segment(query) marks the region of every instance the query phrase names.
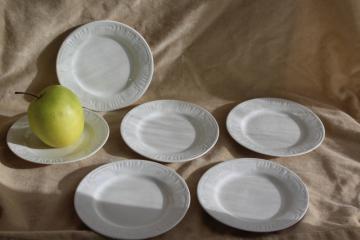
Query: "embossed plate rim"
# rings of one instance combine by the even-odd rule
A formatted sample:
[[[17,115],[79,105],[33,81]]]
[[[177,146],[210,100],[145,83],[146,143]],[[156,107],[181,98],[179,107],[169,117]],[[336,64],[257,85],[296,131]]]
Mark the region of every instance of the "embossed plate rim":
[[[98,167],[93,170],[84,177],[78,185],[75,193],[74,202],[75,209],[77,214],[80,218],[87,226],[103,235],[113,238],[140,239],[154,237],[164,233],[172,229],[183,220],[190,206],[191,198],[189,189],[184,179],[174,170],[159,163],[146,160],[134,159],[121,159],[113,157],[114,158],[109,159],[110,163],[105,164]],[[104,225],[98,225],[99,222],[94,222],[86,218],[84,212],[86,208],[83,205],[79,198],[80,192],[84,192],[88,184],[88,190],[95,194],[94,180],[97,180],[92,178],[100,173],[110,169],[116,177],[116,170],[123,169],[136,169],[138,165],[141,166],[135,176],[141,176],[141,171],[146,178],[146,171],[151,171],[145,166],[152,166],[163,170],[170,174],[178,180],[179,180],[184,196],[185,202],[180,214],[178,213],[174,222],[167,222],[165,226],[160,226],[145,225],[148,227],[139,229],[140,228],[123,227],[119,225],[114,225],[111,231],[103,231]],[[97,217],[100,223],[106,225],[106,221],[102,221],[100,216]],[[107,183],[98,182],[99,186]],[[123,229],[129,229],[129,232],[124,232]],[[93,210],[93,206],[87,209]],[[95,209],[92,213],[96,215]],[[159,176],[158,180],[163,181]],[[117,226],[119,229],[113,229]],[[122,228],[122,232],[118,230]]]
[[[76,92],[80,99],[83,105],[88,108],[95,111],[112,111],[126,107],[132,104],[141,98],[145,93],[149,86],[151,82],[154,71],[154,62],[152,53],[151,49],[149,45],[143,36],[137,31],[133,28],[123,23],[117,21],[109,20],[97,20],[85,24],[78,27],[69,34],[63,42],[61,46],[57,55],[56,64],[56,71],[60,84],[68,87],[74,91],[75,90],[71,88],[79,89],[83,92]],[[125,93],[115,95],[110,99],[103,99],[99,100],[98,98],[84,90],[81,90],[80,86],[76,86],[71,87],[67,82],[75,81],[73,77],[71,79],[65,78],[63,73],[62,66],[64,65],[61,61],[61,59],[69,47],[67,45],[71,40],[75,38],[80,34],[82,30],[89,28],[95,28],[99,25],[106,26],[110,24],[117,25],[127,30],[136,36],[144,47],[149,65],[148,78],[146,78],[146,83],[139,92],[130,98],[120,98]],[[129,91],[132,89],[128,89],[124,91]],[[136,46],[133,48],[136,49]]]
[[[7,139],[6,137],[7,144],[9,148],[14,154],[23,159],[27,161],[39,164],[53,165],[60,164],[64,164],[71,163],[83,160],[88,158],[92,156],[98,152],[104,145],[107,141],[109,134],[110,130],[108,125],[104,118],[92,110],[84,109],[85,122],[87,122],[87,120],[91,118],[95,118],[99,120],[103,126],[104,128],[105,136],[102,140],[101,143],[88,154],[78,158],[74,158],[73,160],[64,161],[59,158],[54,159],[50,157],[40,161],[36,156],[31,157],[25,155],[18,152],[18,147],[12,145],[15,145],[11,143],[10,144],[9,139],[12,128],[15,124],[27,118],[27,114],[21,117],[12,124],[7,133]],[[87,115],[91,115],[91,117],[86,117]]]
[[[214,116],[207,110],[199,105],[195,104],[185,101],[169,99],[163,99],[161,100],[156,100],[144,103],[135,107],[126,114],[122,120],[120,127],[120,133],[125,143],[134,151],[139,154],[148,158],[156,161],[169,163],[178,162],[185,162],[189,161],[194,160],[208,153],[216,144],[218,140],[219,136],[219,126]],[[213,139],[211,139],[211,144],[207,146],[205,150],[202,150],[188,157],[181,156],[181,154],[170,154],[169,156],[165,156],[165,154],[159,153],[161,157],[153,156],[157,154],[151,154],[138,148],[132,142],[132,138],[126,135],[125,130],[127,126],[126,126],[129,121],[129,119],[134,112],[139,110],[138,109],[146,107],[157,104],[159,105],[166,104],[170,103],[186,105],[190,106],[200,111],[207,116],[210,125],[213,125],[215,128]],[[171,159],[174,155],[176,158],[175,160]],[[208,138],[203,141],[209,140]]]
[[[312,110],[305,106],[294,101],[289,100],[280,98],[265,97],[263,98],[256,98],[247,100],[236,105],[229,113],[226,120],[226,127],[228,132],[233,139],[238,143],[244,147],[255,152],[271,156],[280,157],[286,157],[303,155],[312,151],[319,147],[325,139],[325,128],[321,120]],[[234,113],[247,104],[257,101],[272,101],[278,103],[283,103],[290,104],[294,106],[303,112],[308,114],[315,119],[320,127],[320,129],[316,129],[317,132],[319,130],[320,138],[316,140],[313,144],[307,143],[303,143],[309,145],[304,149],[297,149],[298,146],[296,145],[292,147],[287,151],[277,151],[270,148],[263,148],[253,144],[244,137],[232,127],[231,122],[234,121]],[[307,122],[303,121],[306,126]],[[255,109],[252,111],[259,110],[260,109]],[[290,110],[289,113],[293,113]]]
[[[239,158],[237,159],[225,160],[208,169],[202,176],[199,181],[197,187],[197,197],[202,208],[211,216],[215,219],[229,226],[242,230],[254,232],[270,232],[282,230],[291,227],[300,221],[305,215],[309,207],[309,193],[305,183],[303,181],[295,172],[277,163],[267,160],[256,158]],[[282,172],[283,175],[278,174],[278,180],[285,181],[281,177],[289,176],[293,179],[293,183],[296,183],[301,189],[296,193],[303,194],[303,200],[306,201],[306,205],[301,210],[301,214],[295,214],[296,218],[295,219],[291,219],[286,223],[281,224],[277,223],[271,223],[272,219],[266,222],[266,220],[262,220],[251,222],[234,217],[228,217],[222,214],[218,214],[210,209],[211,205],[205,196],[206,194],[206,182],[217,176],[214,176],[214,172],[224,171],[224,167],[232,168],[233,165],[250,165],[250,170],[253,170],[252,175],[257,175],[255,174],[259,168],[272,167]],[[240,175],[242,173],[236,170],[236,173]],[[216,200],[212,201],[216,203]],[[295,209],[291,210],[295,212]],[[235,218],[236,222],[234,222],[234,218]],[[251,167],[251,165],[256,165]]]

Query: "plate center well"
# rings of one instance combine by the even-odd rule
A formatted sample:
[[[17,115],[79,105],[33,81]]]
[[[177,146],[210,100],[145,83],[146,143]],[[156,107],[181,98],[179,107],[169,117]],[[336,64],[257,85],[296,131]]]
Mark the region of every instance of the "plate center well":
[[[301,141],[304,134],[306,130],[300,123],[297,119],[290,114],[280,112],[268,111],[256,111],[248,116],[244,121],[242,127],[243,131],[249,140],[255,144],[262,148],[278,149],[291,147],[297,144]]]
[[[134,176],[120,176],[113,180],[102,188],[97,195],[95,205],[96,209],[103,218],[117,225],[128,227],[139,227],[155,223],[163,213],[166,206],[166,199],[158,182],[154,179],[146,177]]]
[[[74,74],[78,82],[85,90],[94,95],[101,97],[106,97],[121,92],[127,85],[131,70],[129,57],[124,48],[116,41],[105,36],[90,36],[76,52],[73,63]]]
[[[231,176],[218,186],[218,193],[217,191],[218,202],[227,213],[237,218],[250,221],[258,221],[270,219],[276,215],[281,211],[283,202],[282,195],[279,188],[266,176],[256,175],[250,175],[246,176]]]
[[[160,113],[152,114],[146,118],[140,126],[138,134],[144,145],[154,152],[169,153],[177,153],[182,152],[186,150],[192,146],[195,141],[196,137],[196,130],[193,123],[194,119],[188,116],[169,112],[171,113]]]

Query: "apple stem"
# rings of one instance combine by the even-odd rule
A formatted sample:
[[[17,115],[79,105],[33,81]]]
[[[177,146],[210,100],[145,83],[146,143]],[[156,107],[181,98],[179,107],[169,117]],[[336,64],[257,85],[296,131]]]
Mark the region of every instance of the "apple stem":
[[[31,93],[23,92],[15,91],[15,94],[22,94],[29,95],[38,99],[40,98],[40,97],[36,95]]]

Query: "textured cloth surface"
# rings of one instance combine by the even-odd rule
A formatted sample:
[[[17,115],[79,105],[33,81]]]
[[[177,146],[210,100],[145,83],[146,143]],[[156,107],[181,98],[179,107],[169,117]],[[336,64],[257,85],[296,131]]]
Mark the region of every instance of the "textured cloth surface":
[[[73,195],[79,181],[91,170],[115,157],[122,159],[130,158],[145,159],[126,146],[119,133],[119,125],[124,115],[137,104],[158,99],[176,99],[188,101],[201,105],[213,113],[220,126],[220,139],[212,151],[197,160],[179,164],[167,164],[184,177],[191,191],[192,201],[188,213],[178,226],[156,239],[360,239],[360,38],[360,2],[356,0],[350,1],[324,0],[310,1],[269,1],[265,0],[203,1],[186,0],[176,1],[155,0],[151,1],[50,1],[0,0],[0,228],[0,239],[103,239],[84,225],[76,215],[73,205]],[[154,55],[155,69],[153,80],[147,92],[138,102],[127,108],[111,112],[101,113],[108,122],[111,129],[109,140],[95,156],[79,162],[63,165],[40,165],[27,162],[15,156],[6,146],[6,134],[9,126],[27,110],[30,98],[14,95],[14,91],[26,91],[38,94],[45,86],[58,83],[55,68],[56,55],[62,42],[73,29],[85,23],[102,19],[111,19],[130,25],[140,32],[148,42]],[[196,186],[202,174],[217,162],[240,157],[255,157],[264,158],[281,164],[296,172],[308,186],[310,197],[309,210],[302,221],[289,229],[273,233],[261,234],[248,233],[228,227],[212,219],[202,210],[196,197]],[[278,158],[264,156],[245,149],[234,141],[226,131],[225,120],[228,112],[237,104],[252,97],[284,97],[310,107],[323,121],[326,131],[326,139],[318,149],[302,156]]]

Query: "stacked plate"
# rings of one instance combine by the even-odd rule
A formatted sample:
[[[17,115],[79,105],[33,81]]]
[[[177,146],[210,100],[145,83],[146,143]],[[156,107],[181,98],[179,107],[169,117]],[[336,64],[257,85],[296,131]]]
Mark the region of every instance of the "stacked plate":
[[[70,34],[60,48],[57,60],[57,71],[60,83],[74,91],[85,107],[85,128],[82,136],[77,143],[69,147],[59,149],[47,147],[31,132],[27,116],[22,117],[12,125],[7,134],[7,142],[10,149],[18,156],[29,161],[44,164],[57,164],[78,161],[92,156],[104,145],[109,135],[109,128],[105,120],[93,111],[109,111],[125,107],[132,104],[144,94],[150,83],[153,72],[153,59],[149,46],[141,35],[129,26],[113,21],[96,21],[80,27]],[[156,236],[169,230],[179,223],[188,210],[190,202],[190,193],[185,181],[174,170],[155,162],[134,159],[128,160],[110,159],[111,163],[103,165],[89,173],[81,182],[76,191],[74,205],[77,213],[84,223],[97,232],[112,238],[141,239]],[[197,189],[197,196],[201,205],[211,216],[227,225],[244,230],[258,232],[276,231],[292,226],[304,216],[308,208],[309,194],[303,181],[292,171],[278,164],[266,160],[249,158],[231,160],[218,164],[210,169],[202,176]],[[129,147],[146,158],[161,162],[169,163],[190,161],[201,157],[213,148],[219,138],[219,127],[214,117],[204,108],[188,102],[173,100],[158,100],[139,105],[127,113],[120,126],[120,134]],[[234,108],[227,117],[226,126],[232,138],[244,147],[259,153],[273,156],[286,157],[304,154],[313,150],[321,144],[325,136],[325,129],[319,118],[309,109],[292,101],[274,98],[259,98],[243,102]]]

